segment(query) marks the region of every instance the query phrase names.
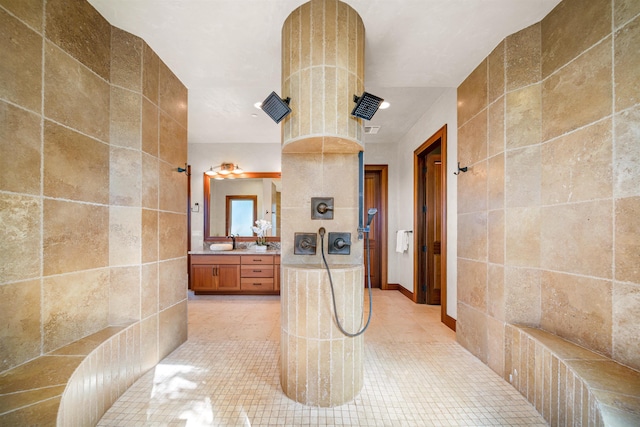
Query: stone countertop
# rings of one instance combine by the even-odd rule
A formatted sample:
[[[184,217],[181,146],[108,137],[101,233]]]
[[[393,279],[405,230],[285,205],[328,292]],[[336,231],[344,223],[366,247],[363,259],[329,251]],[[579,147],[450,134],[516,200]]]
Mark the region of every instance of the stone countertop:
[[[221,250],[212,250],[206,249],[189,251],[188,254],[195,255],[245,255],[249,254],[254,255],[280,255],[281,253],[280,249],[271,248],[264,252],[258,252],[251,248],[238,248],[240,249],[228,250],[227,251]]]

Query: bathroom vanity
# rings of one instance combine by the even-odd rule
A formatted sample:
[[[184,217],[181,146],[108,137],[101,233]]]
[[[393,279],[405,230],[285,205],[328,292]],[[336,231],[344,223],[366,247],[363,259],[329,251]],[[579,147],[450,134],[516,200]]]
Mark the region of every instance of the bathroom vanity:
[[[246,294],[250,295],[263,294],[280,294],[280,254],[258,254],[250,250],[240,251],[216,252],[208,252],[192,253],[190,258],[191,288],[195,294]]]

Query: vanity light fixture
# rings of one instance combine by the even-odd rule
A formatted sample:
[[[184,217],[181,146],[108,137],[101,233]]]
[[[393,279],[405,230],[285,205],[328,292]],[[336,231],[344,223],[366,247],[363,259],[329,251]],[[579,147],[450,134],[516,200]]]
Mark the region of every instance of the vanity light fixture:
[[[233,178],[233,175],[239,175],[245,172],[236,164],[230,163],[222,163],[221,165],[214,167],[212,166],[209,170],[205,172],[206,175],[214,177],[217,179]]]
[[[276,122],[274,123],[278,123],[291,113],[291,109],[289,105],[291,98],[288,97],[284,99],[277,95],[274,90],[261,104],[260,108]]]
[[[363,92],[362,96],[358,97],[357,95],[354,95],[353,100],[357,104],[352,111],[351,115],[367,120],[371,120],[373,116],[380,107],[384,100],[381,98],[366,92]]]

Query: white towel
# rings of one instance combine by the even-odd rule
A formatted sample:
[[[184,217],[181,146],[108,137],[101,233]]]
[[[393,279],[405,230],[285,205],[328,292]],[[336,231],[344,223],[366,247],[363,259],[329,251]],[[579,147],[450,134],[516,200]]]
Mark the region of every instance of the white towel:
[[[397,237],[396,248],[396,252],[400,253],[404,253],[408,248],[409,243],[408,238],[408,233],[404,230],[399,230],[398,229],[396,239]]]

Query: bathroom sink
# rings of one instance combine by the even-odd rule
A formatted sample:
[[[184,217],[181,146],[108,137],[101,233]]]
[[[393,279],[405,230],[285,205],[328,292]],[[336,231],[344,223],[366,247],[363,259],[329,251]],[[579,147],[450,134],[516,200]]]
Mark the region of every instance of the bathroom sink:
[[[233,245],[230,243],[215,243],[210,245],[210,250],[215,251],[229,251],[233,250]]]

